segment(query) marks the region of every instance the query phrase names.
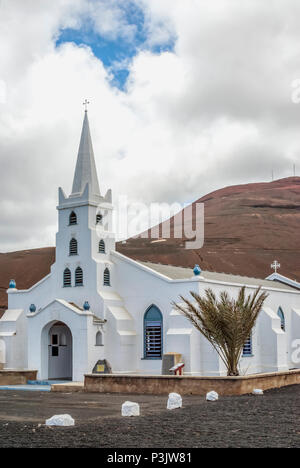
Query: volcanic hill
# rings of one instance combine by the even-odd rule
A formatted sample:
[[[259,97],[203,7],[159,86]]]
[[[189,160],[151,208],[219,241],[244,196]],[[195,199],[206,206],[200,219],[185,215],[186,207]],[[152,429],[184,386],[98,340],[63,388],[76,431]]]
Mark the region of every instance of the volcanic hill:
[[[278,260],[281,265],[280,273],[294,279],[300,280],[300,199],[300,177],[291,177],[267,183],[254,183],[227,187],[213,192],[192,203],[204,203],[205,216],[204,231],[204,246],[197,250],[186,250],[184,238],[174,239],[172,235],[174,227],[174,218],[171,219],[171,238],[158,242],[150,238],[131,238],[125,243],[117,243],[117,251],[138,260],[189,267],[199,264],[201,269],[263,278],[271,273],[270,265],[273,260]],[[55,259],[55,248],[45,248],[0,254],[0,310],[7,307],[7,296],[6,291],[10,279],[16,279],[18,289],[28,288],[50,272],[50,267]]]

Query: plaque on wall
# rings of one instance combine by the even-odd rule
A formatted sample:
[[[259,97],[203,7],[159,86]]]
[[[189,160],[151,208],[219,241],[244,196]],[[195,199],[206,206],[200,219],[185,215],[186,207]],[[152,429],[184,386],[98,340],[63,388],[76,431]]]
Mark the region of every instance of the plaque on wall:
[[[92,373],[95,374],[111,374],[112,372],[111,366],[110,365],[106,359],[102,360],[98,360],[93,369]]]

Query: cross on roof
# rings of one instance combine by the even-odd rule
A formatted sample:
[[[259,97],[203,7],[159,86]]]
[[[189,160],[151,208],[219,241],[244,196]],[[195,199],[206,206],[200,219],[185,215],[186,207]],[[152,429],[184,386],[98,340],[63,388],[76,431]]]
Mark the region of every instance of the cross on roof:
[[[276,260],[271,264],[271,268],[275,270],[275,274],[276,273],[278,268],[280,268],[281,265],[276,261],[278,260]]]
[[[90,103],[86,98],[84,102],[83,103],[83,105],[85,106],[85,110],[87,113],[87,107]]]

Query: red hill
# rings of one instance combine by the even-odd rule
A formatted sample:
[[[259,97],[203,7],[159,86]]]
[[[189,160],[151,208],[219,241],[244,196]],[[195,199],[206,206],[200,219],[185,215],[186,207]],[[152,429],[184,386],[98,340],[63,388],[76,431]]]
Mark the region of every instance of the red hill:
[[[186,250],[184,246],[185,239],[169,239],[160,243],[152,243],[153,239],[129,239],[126,244],[118,243],[117,250],[126,255],[139,260],[192,267],[197,263],[206,270],[260,277],[265,277],[271,273],[270,264],[276,258],[281,264],[280,273],[300,281],[300,177],[292,177],[268,183],[257,183],[227,187],[213,192],[194,202],[203,202],[205,207],[205,240],[203,248],[198,250]],[[28,288],[50,272],[50,267],[55,259],[55,248],[45,248],[0,254],[0,309],[7,306],[6,290],[10,279],[16,279],[18,289]],[[173,220],[171,220],[171,233],[173,228]]]
[[[265,277],[272,272],[270,265],[275,258],[281,263],[280,272],[294,279],[300,280],[300,201],[300,177],[291,177],[268,183],[257,183],[227,187],[213,192],[194,202],[203,202],[205,209],[205,240],[203,248],[198,250],[185,250],[183,239],[168,239],[163,242],[157,243],[150,239],[129,239],[126,244],[119,244],[118,251],[136,259],[182,266],[192,267],[197,263],[204,269],[214,271],[260,277]],[[173,220],[171,220],[171,233],[173,226]]]

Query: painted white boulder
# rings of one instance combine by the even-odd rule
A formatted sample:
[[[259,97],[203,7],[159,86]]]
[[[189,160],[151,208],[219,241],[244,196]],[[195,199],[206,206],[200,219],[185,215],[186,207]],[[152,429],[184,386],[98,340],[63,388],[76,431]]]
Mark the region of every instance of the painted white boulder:
[[[262,389],[253,389],[253,390],[252,394],[255,395],[263,395],[264,393]]]
[[[75,425],[75,421],[74,420],[71,416],[67,414],[62,414],[64,415],[55,415],[50,418],[46,420],[46,425],[49,426],[73,426]]]
[[[127,401],[122,404],[122,410],[121,412],[122,416],[139,416],[140,414],[140,408],[138,403],[129,401]]]
[[[167,409],[171,410],[174,409],[181,408],[182,406],[182,398],[180,394],[176,393],[170,393],[168,399],[167,405]]]
[[[209,392],[208,392],[206,396],[206,400],[209,401],[217,401],[219,398],[219,396],[217,392],[213,391]]]

